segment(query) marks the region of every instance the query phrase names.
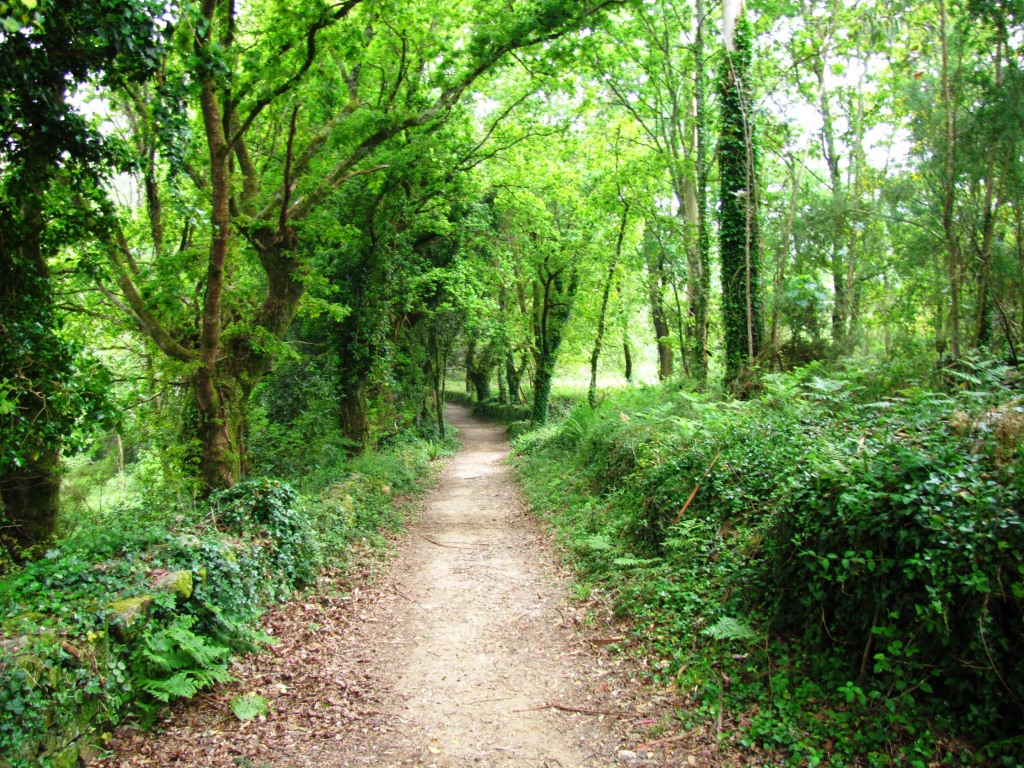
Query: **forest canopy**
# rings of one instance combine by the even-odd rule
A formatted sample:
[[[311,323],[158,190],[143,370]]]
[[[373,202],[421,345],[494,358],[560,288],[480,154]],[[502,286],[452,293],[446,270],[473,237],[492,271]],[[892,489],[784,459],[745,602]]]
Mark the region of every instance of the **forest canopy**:
[[[519,400],[524,381],[537,396],[531,418],[541,423],[559,355],[592,359],[592,379],[621,365],[622,378],[650,377],[648,348],[657,351],[657,377],[747,392],[759,371],[852,357],[916,359],[925,367],[990,357],[1016,365],[1024,321],[1021,191],[1021,9],[1016,2],[919,4],[631,2],[402,3],[349,0],[340,3],[118,2],[99,4],[12,1],[3,5],[3,407],[2,493],[18,546],[46,539],[56,519],[59,461],[120,414],[119,434],[154,410],[180,414],[168,427],[191,442],[187,462],[200,490],[230,486],[246,474],[250,410],[269,373],[317,349],[315,366],[330,383],[341,429],[357,447],[381,438],[372,412],[388,401],[407,420],[437,422],[444,365],[461,355],[482,397],[496,375],[502,399]]]

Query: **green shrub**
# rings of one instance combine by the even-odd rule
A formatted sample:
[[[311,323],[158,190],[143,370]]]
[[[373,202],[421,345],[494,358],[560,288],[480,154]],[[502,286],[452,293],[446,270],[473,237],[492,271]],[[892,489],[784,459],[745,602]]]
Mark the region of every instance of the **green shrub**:
[[[878,385],[865,376],[836,377],[815,366],[791,375],[766,376],[761,399],[739,403],[656,388],[631,389],[607,398],[594,409],[579,404],[560,424],[516,438],[516,454],[530,498],[559,529],[588,587],[614,595],[618,612],[631,619],[641,647],[655,654],[654,678],[677,684],[700,716],[720,718],[736,741],[783,751],[790,764],[931,764],[1020,760],[1024,683],[1024,546],[1021,523],[1020,438],[1024,415],[1017,403],[979,374],[952,396],[905,389],[903,395],[877,401]]]
[[[319,559],[316,535],[297,504],[298,496],[292,488],[278,481],[261,478],[246,481],[213,495],[211,504],[217,524],[224,530],[233,534],[267,540],[268,570],[276,575],[275,581],[282,583],[286,590],[307,585],[315,576]]]

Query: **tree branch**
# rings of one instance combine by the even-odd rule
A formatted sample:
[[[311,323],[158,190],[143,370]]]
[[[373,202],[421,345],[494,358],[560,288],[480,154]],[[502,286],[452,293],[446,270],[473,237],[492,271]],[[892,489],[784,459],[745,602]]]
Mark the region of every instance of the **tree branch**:
[[[268,93],[256,100],[245,119],[229,139],[227,147],[231,148],[245,134],[262,111],[275,100],[289,91],[299,83],[316,58],[316,38],[320,31],[348,15],[351,10],[362,2],[362,0],[345,0],[332,15],[322,17],[313,23],[305,32],[306,50],[303,62],[294,74]],[[291,44],[284,46],[279,56],[292,48]]]
[[[169,356],[183,362],[190,362],[196,359],[195,354],[183,346],[170,335],[156,317],[146,308],[145,303],[130,275],[124,260],[130,252],[121,227],[117,225],[114,231],[115,241],[107,243],[107,254],[115,269],[117,281],[128,304],[127,306],[97,281],[97,286],[102,293],[130,317],[134,317],[142,330],[153,339],[159,349]]]

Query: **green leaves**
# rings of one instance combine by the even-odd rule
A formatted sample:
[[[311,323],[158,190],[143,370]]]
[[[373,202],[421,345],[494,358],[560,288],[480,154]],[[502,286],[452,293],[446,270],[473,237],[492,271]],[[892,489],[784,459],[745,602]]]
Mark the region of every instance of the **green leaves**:
[[[762,399],[736,404],[658,390],[627,391],[610,396],[594,410],[582,405],[556,427],[519,438],[519,461],[530,498],[570,543],[582,577],[614,595],[618,614],[630,619],[656,678],[675,682],[705,717],[743,713],[740,742],[783,750],[793,764],[826,759],[901,764],[956,735],[979,744],[1017,732],[1019,709],[1012,692],[1021,678],[1019,622],[1024,568],[1024,524],[1019,513],[1024,489],[982,423],[994,423],[1007,396],[989,393],[988,407],[969,406],[981,392],[951,397],[931,394],[866,403],[877,387],[863,371],[831,376],[818,366],[798,374],[773,376]],[[698,491],[682,519],[671,524],[696,486]],[[722,456],[706,478],[701,477],[719,450]],[[972,759],[961,750],[949,762]]]
[[[254,719],[266,713],[268,708],[268,702],[266,698],[254,692],[249,692],[232,698],[230,703],[231,709],[240,722]]]
[[[177,616],[168,626],[149,630],[141,636],[131,671],[137,685],[159,701],[165,703],[177,698],[191,698],[195,693],[216,683],[226,682],[234,679],[227,671],[231,650],[191,631],[197,622],[196,616]]]

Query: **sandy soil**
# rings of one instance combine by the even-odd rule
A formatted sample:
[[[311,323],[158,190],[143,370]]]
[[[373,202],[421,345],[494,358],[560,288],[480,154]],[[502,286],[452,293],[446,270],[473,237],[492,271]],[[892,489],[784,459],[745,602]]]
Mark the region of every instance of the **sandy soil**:
[[[464,447],[448,465],[400,544],[397,556],[369,588],[317,595],[269,614],[266,625],[280,640],[270,653],[240,660],[233,671],[240,682],[175,708],[158,734],[122,729],[104,765],[124,767],[161,765],[340,768],[344,766],[510,766],[711,765],[720,759],[706,733],[676,734],[657,731],[669,721],[670,694],[645,689],[634,681],[629,663],[602,650],[617,637],[614,625],[586,618],[586,609],[569,601],[565,574],[553,549],[527,511],[504,462],[509,449],[500,429],[471,418],[465,409],[450,407],[449,418],[461,430]],[[230,714],[230,699],[246,691],[258,692],[271,702],[267,716],[241,724]]]
[[[392,627],[390,642],[399,650],[389,671],[390,703],[406,721],[382,754],[394,755],[397,762],[445,765],[571,765],[608,764],[609,743],[616,741],[605,724],[589,716],[541,706],[551,703],[588,708],[588,692],[579,684],[588,678],[573,667],[580,662],[573,636],[562,627],[566,617],[561,579],[551,566],[550,553],[524,514],[524,507],[504,465],[508,447],[497,428],[467,418],[464,412],[454,411],[451,419],[461,431],[464,447],[448,467],[436,492],[430,496],[405,554],[396,588],[410,599],[408,609]]]

